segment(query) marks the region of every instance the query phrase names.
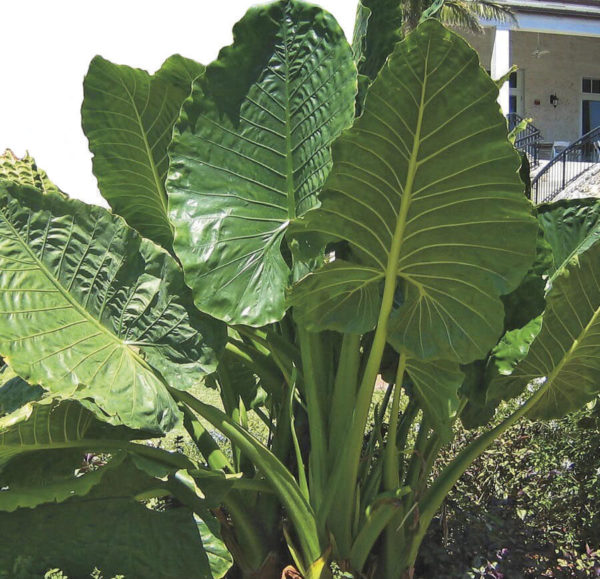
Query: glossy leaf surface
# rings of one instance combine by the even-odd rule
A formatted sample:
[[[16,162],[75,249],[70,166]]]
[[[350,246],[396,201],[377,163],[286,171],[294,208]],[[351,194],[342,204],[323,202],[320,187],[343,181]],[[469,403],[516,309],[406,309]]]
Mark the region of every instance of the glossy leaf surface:
[[[334,166],[321,196],[322,206],[308,213],[291,230],[301,243],[307,234],[319,233],[334,241],[345,241],[350,247],[357,268],[369,268],[381,272],[370,295],[381,292],[383,275],[396,276],[397,286],[389,338],[395,348],[405,348],[419,358],[442,358],[464,362],[484,357],[502,333],[504,312],[499,296],[514,290],[532,262],[537,225],[517,174],[520,159],[506,138],[506,124],[497,106],[497,88],[478,64],[477,55],[461,38],[434,21],[427,21],[398,45],[369,91],[364,111],[354,127],[337,140],[333,148]],[[311,306],[321,298],[318,291],[298,304],[296,298],[312,280],[309,274],[292,293],[292,300],[314,327],[328,328],[330,322],[310,313]],[[336,319],[353,319],[354,305],[336,315]],[[364,327],[374,328],[378,316],[363,320]],[[368,291],[361,279],[362,291]]]
[[[173,127],[183,102],[190,95],[192,81],[204,71],[203,65],[175,54],[166,61],[153,77],[143,70],[115,64],[98,56],[93,59],[84,81],[84,99],[82,109],[82,122],[93,157],[93,168],[101,192],[115,212],[124,217],[128,223],[143,235],[169,250],[172,246],[172,228],[168,218],[167,201],[164,185],[169,163],[167,148],[171,140]]]
[[[187,283],[192,287],[198,308],[228,322],[260,326],[280,319],[285,311],[284,293],[290,277],[290,267],[281,251],[290,256],[284,239],[289,221],[314,206],[331,164],[329,144],[353,121],[356,74],[351,51],[339,26],[331,16],[320,9],[294,0],[283,0],[271,5],[254,8],[234,27],[234,44],[222,50],[217,61],[207,67],[205,75],[195,83],[191,99],[184,104],[170,153],[172,162],[167,186],[171,219],[176,229],[174,248],[183,265]]]
[[[7,183],[0,184],[0,351],[16,372],[26,380],[67,397],[93,399],[102,409],[111,423],[162,432],[172,427],[176,418],[176,407],[165,386],[165,381],[175,388],[187,389],[207,372],[215,370],[216,353],[222,346],[225,334],[221,324],[200,314],[195,308],[175,262],[169,255],[151,242],[142,239],[119,218],[102,209]]]

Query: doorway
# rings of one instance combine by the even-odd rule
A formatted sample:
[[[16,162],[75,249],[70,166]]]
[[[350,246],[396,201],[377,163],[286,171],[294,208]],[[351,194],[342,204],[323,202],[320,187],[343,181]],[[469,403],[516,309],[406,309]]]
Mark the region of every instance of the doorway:
[[[592,100],[584,99],[582,102],[582,135],[599,126],[600,126],[600,100]]]

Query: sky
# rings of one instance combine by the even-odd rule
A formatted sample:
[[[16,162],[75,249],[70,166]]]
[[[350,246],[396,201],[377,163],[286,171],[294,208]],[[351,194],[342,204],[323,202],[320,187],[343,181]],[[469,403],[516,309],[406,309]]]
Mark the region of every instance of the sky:
[[[0,153],[9,148],[20,157],[28,151],[56,185],[71,196],[92,203],[106,205],[98,192],[87,141],[81,129],[80,110],[83,94],[82,82],[90,61],[97,53],[114,62],[144,69],[154,73],[168,56],[177,53],[205,64],[214,61],[221,47],[232,44],[231,29],[250,6],[260,3],[255,0],[37,0],[20,1],[0,0],[2,29],[0,36]],[[334,15],[350,40],[356,9],[356,0],[312,0]]]

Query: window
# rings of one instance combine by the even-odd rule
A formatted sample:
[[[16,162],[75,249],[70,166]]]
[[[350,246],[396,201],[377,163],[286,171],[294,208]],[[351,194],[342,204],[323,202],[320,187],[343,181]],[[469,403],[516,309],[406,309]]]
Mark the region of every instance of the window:
[[[600,79],[588,78],[583,78],[582,83],[582,92],[590,94],[600,94]]]

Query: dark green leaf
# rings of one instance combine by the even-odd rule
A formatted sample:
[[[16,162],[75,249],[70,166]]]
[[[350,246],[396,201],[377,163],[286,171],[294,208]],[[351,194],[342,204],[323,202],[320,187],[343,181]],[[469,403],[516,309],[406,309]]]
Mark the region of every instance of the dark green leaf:
[[[290,279],[290,267],[281,251],[290,256],[284,240],[289,220],[313,207],[331,164],[329,145],[353,120],[356,77],[351,51],[339,26],[329,14],[316,7],[292,0],[283,0],[270,5],[253,8],[234,28],[234,44],[222,50],[218,58],[195,85],[191,98],[184,105],[171,148],[171,168],[167,186],[172,220],[176,229],[175,250],[183,265],[187,283],[192,287],[198,308],[228,322],[259,326],[281,319],[285,311],[285,289]]]
[[[559,270],[573,257],[585,251],[593,245],[600,237],[600,200],[593,198],[579,199],[564,200],[538,206],[538,219],[544,232],[545,238],[552,248],[554,262],[548,273],[553,274]]]
[[[13,370],[6,366],[0,372],[0,418],[17,410],[29,402],[39,400],[45,391],[39,386],[32,386],[15,374]]]
[[[399,0],[359,0],[353,38],[353,47],[359,73],[373,81],[394,49],[397,42],[402,39],[403,3]]]
[[[523,327],[533,319],[542,313],[545,307],[545,297],[548,272],[552,269],[553,257],[552,249],[545,239],[542,228],[538,233],[536,245],[536,258],[520,285],[512,292],[502,297],[505,311],[504,327],[506,331]]]
[[[162,512],[153,511],[133,500],[132,496],[155,487],[159,481],[140,472],[128,461],[105,473],[101,483],[83,497],[76,497],[55,505],[43,505],[33,509],[20,509],[12,513],[0,513],[0,568],[11,569],[17,557],[33,559],[35,567],[32,571],[43,572],[49,567],[59,567],[69,576],[86,577],[96,566],[109,576],[120,573],[130,577],[150,577],[158,579],[180,579],[184,577],[221,578],[231,565],[231,559],[220,539],[214,534],[218,531],[208,511],[205,516],[206,524],[199,523],[188,509],[182,507],[172,508]],[[205,544],[210,554],[204,551]]]
[[[465,376],[460,370],[457,363],[443,360],[425,361],[410,358],[407,363],[406,371],[410,377],[415,395],[424,414],[432,426],[445,442],[452,437],[452,427],[459,404],[458,392]]]

